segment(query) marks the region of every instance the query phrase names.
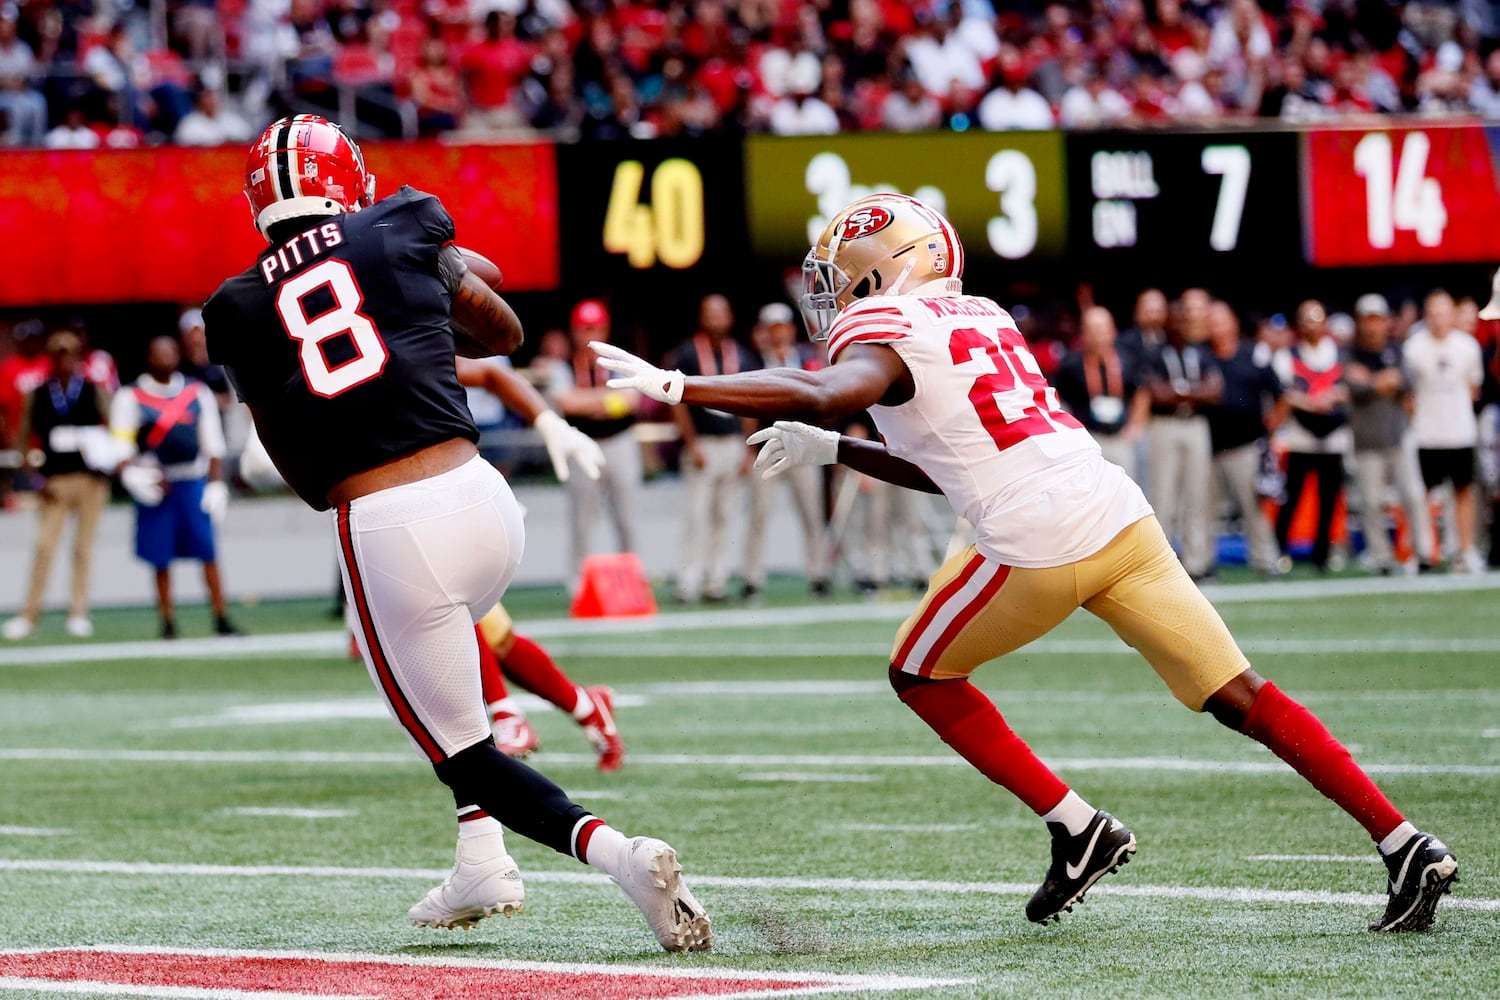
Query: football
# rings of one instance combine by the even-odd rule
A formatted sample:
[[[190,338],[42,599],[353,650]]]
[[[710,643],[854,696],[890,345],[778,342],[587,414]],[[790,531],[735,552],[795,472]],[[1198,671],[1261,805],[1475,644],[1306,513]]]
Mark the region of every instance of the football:
[[[503,283],[503,276],[501,271],[491,260],[475,251],[461,246],[457,248],[463,256],[469,270],[486,283],[492,290],[499,291]]]

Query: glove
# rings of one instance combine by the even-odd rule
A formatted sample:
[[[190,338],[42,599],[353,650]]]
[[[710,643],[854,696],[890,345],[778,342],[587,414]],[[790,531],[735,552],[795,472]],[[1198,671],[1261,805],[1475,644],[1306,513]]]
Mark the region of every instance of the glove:
[[[753,466],[760,471],[764,480],[769,480],[796,466],[836,464],[840,436],[838,432],[791,421],[777,421],[770,427],[759,430],[747,439],[747,445],[763,445]]]
[[[626,351],[607,343],[592,341],[589,345],[599,357],[600,366],[621,376],[608,380],[607,387],[618,389],[633,389],[657,401],[674,405],[681,402],[685,378],[684,373],[679,370],[668,371],[658,368]]]
[[[559,481],[566,482],[570,479],[570,460],[576,462],[587,478],[597,480],[600,476],[605,459],[601,449],[597,443],[576,428],[570,425],[556,412],[547,409],[533,421],[533,426],[541,436]]]
[[[201,510],[209,516],[211,521],[216,525],[221,523],[227,510],[229,497],[227,485],[221,481],[212,481],[205,484],[200,505]]]
[[[120,476],[121,484],[137,504],[148,507],[155,507],[161,503],[165,494],[162,470],[157,466],[138,464],[128,464],[121,469]]]

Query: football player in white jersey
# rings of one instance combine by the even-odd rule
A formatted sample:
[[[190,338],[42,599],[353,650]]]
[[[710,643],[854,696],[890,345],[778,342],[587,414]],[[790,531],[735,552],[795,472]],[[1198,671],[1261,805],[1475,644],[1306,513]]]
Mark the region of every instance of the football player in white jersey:
[[[694,377],[659,369],[611,345],[594,345],[616,388],[632,388],[668,403],[688,402],[761,418],[802,417],[822,424],[868,408],[885,443],[857,440],[807,424],[779,421],[750,438],[763,446],[756,465],[769,477],[797,465],[838,463],[902,486],[943,494],[978,531],[977,543],[954,556],[933,577],[925,597],[897,634],[888,673],[898,696],[974,767],[1010,791],[1046,821],[1052,838],[1052,864],[1026,908],[1027,918],[1043,924],[1072,908],[1096,880],[1131,858],[1137,839],[1121,822],[1088,804],[1040,761],[967,677],[978,665],[1029,644],[1084,606],[1143,654],[1181,702],[1264,744],[1359,822],[1375,841],[1391,872],[1388,907],[1371,930],[1420,930],[1430,927],[1438,900],[1456,878],[1457,861],[1444,843],[1409,824],[1315,716],[1255,673],[1218,615],[1185,573],[1141,491],[1059,404],[1009,314],[992,300],[962,293],[963,249],[948,219],[912,198],[882,193],[856,201],[834,216],[804,261],[803,313],[813,340],[829,342],[830,366],[817,372],[777,369],[726,376]]]

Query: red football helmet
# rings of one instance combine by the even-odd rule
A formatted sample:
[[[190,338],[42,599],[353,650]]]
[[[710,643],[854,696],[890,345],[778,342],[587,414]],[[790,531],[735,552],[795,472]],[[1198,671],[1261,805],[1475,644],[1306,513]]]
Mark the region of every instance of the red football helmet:
[[[360,148],[336,123],[315,115],[300,115],[279,120],[266,128],[252,148],[246,166],[245,192],[257,229],[268,238],[269,226],[288,219],[356,212],[374,202],[375,177],[367,171]]]

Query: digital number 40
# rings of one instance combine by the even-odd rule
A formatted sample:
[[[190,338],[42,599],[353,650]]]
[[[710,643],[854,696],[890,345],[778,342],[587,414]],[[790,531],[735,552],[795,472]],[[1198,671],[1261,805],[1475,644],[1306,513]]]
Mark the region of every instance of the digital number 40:
[[[625,254],[630,265],[638,269],[650,269],[658,260],[669,268],[682,269],[693,266],[701,257],[705,246],[703,181],[700,171],[690,160],[671,157],[653,169],[650,181],[651,203],[643,205],[640,200],[647,169],[640,161],[627,160],[617,164],[603,226],[603,247],[607,252]]]

